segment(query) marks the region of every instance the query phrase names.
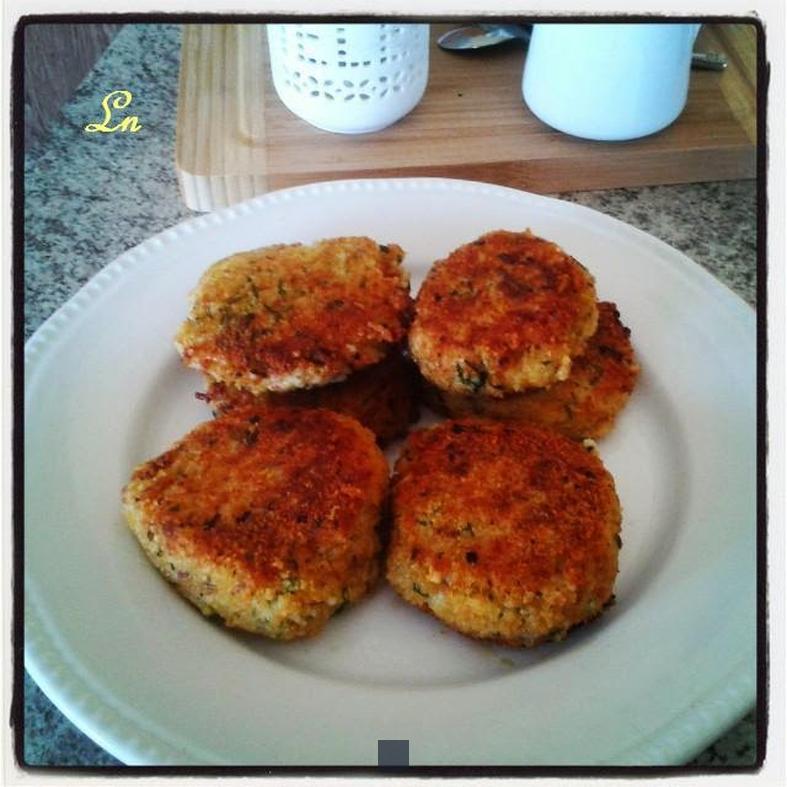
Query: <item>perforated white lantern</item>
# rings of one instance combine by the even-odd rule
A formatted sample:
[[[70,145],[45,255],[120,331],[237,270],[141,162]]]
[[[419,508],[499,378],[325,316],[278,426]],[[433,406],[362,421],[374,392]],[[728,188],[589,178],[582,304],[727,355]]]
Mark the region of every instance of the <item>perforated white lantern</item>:
[[[421,99],[427,84],[429,56],[429,26],[425,24],[382,23],[378,24],[271,24],[267,26],[273,82],[279,97],[291,111],[316,127],[337,133],[368,133],[387,127],[411,111]]]

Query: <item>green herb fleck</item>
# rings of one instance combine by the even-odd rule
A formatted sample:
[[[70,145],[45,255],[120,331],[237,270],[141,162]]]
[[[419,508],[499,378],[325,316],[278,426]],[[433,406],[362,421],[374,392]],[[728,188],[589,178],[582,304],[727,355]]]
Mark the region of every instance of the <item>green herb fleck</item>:
[[[466,361],[463,366],[462,362],[456,364],[456,370],[458,379],[461,385],[470,389],[473,393],[477,393],[485,385],[488,378],[488,373],[484,366],[475,366]]]
[[[300,582],[297,578],[291,577],[286,577],[282,582],[282,588],[283,592],[288,593],[293,593],[297,591],[300,587]]]

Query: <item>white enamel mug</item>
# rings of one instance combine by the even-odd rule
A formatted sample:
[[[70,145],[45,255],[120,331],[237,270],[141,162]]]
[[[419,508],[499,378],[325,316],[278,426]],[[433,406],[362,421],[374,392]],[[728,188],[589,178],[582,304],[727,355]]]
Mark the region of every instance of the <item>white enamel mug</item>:
[[[587,139],[610,141],[628,140],[652,134],[671,124],[680,114],[686,104],[693,46],[701,25],[662,22],[641,24],[591,23],[563,24],[535,24],[527,55],[522,85],[524,100],[532,112],[545,123],[562,132]]]

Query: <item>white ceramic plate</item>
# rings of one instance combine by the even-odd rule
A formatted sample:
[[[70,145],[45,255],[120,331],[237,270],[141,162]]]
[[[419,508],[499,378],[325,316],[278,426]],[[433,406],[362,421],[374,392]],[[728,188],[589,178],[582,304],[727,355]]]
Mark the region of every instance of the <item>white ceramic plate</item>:
[[[677,764],[683,762],[733,723],[754,702],[756,669],[755,516],[755,320],[750,308],[685,256],[641,231],[577,205],[483,184],[436,178],[337,182],[282,191],[178,225],[119,257],[44,324],[26,346],[25,513],[26,664],[35,680],[72,721],[116,757],[129,764],[300,765],[376,765],[378,739],[408,739],[411,765]],[[522,652],[470,641],[400,601],[386,588],[334,621],[313,641],[285,644],[234,634],[203,618],[156,574],[121,521],[118,496],[134,465],[157,454],[210,413],[193,395],[201,378],[181,367],[171,339],[186,310],[186,296],[208,264],[237,250],[273,243],[358,233],[403,245],[416,289],[432,261],[491,228],[527,228],[562,245],[596,274],[599,297],[617,302],[644,368],[640,384],[612,434],[600,444],[603,459],[615,477],[625,513],[617,603],[603,618],[560,643]]]

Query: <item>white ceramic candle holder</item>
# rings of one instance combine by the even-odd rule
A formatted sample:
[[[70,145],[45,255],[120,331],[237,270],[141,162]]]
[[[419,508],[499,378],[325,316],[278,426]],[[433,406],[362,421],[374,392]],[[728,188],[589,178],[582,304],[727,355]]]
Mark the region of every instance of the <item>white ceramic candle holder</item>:
[[[327,131],[352,134],[374,132],[389,126],[410,112],[421,99],[427,84],[429,57],[429,24],[382,23],[378,24],[269,24],[267,28],[273,82],[278,95],[291,111],[314,126]]]

